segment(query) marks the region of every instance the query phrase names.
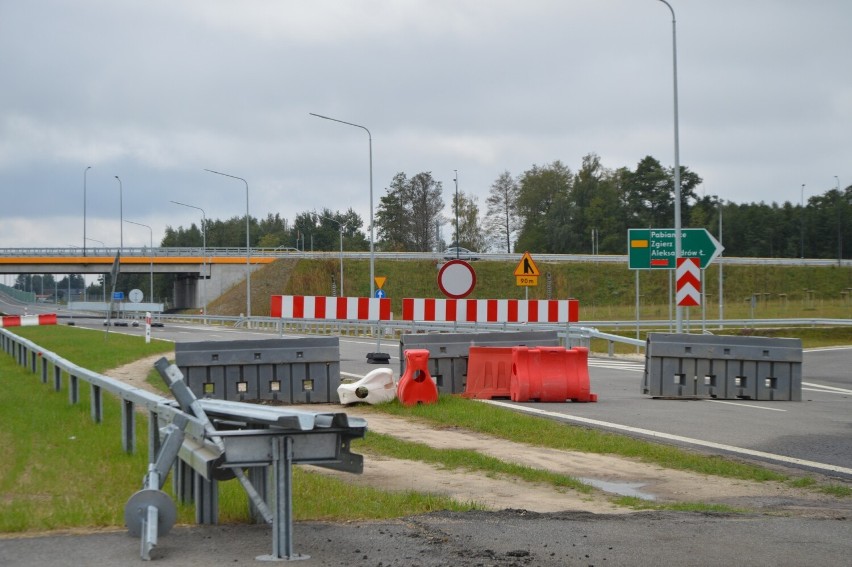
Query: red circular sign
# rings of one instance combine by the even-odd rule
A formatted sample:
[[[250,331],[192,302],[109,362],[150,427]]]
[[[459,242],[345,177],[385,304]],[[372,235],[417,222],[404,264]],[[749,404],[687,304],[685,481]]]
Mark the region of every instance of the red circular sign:
[[[443,294],[452,299],[460,299],[469,295],[473,290],[476,284],[476,275],[474,270],[468,262],[462,260],[456,259],[444,264],[439,271],[438,276],[438,284]]]

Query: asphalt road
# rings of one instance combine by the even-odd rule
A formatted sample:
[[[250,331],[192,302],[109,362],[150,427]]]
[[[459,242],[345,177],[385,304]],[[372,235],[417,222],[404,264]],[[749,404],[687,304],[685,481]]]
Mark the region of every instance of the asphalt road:
[[[738,515],[734,516],[668,512],[653,512],[624,515],[596,515],[581,513],[536,514],[517,509],[499,512],[435,513],[389,521],[333,523],[319,522],[297,522],[294,527],[293,553],[307,558],[296,563],[301,566],[406,567],[499,567],[528,566],[541,567],[590,566],[605,567],[663,565],[714,567],[739,565],[780,567],[809,565],[848,566],[852,555],[852,522],[846,521]],[[153,566],[207,567],[259,565],[255,557],[271,554],[270,527],[261,525],[178,527],[162,538],[152,554]],[[141,564],[138,540],[121,531],[87,535],[54,536],[0,540],[0,565],[7,567],[115,567]]]

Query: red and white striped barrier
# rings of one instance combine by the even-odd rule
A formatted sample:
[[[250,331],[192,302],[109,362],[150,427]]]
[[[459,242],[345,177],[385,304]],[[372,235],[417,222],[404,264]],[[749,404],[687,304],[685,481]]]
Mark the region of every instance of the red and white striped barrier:
[[[272,295],[271,300],[271,316],[290,319],[383,321],[391,320],[391,304],[389,298],[336,297],[314,296],[280,296]]]
[[[563,323],[579,321],[579,301],[575,299],[559,300],[474,299],[424,299],[404,298],[403,303],[403,320],[408,321],[473,322],[518,323]]]
[[[7,327],[29,326],[50,325],[57,325],[57,318],[56,314],[42,314],[40,315],[8,316],[0,317],[0,328]]]

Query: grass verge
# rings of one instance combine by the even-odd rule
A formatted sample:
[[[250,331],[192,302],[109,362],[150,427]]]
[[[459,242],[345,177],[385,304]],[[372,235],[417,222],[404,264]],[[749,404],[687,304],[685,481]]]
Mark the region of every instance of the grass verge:
[[[69,405],[66,379],[58,392],[4,353],[0,353],[0,413],[3,417],[0,442],[0,534],[75,528],[99,528],[124,526],[124,503],[140,488],[148,465],[147,448],[148,423],[146,419],[136,419],[136,453],[127,455],[121,447],[121,403],[111,396],[103,396],[103,422],[93,423],[89,414],[89,388],[81,387],[79,404]],[[442,510],[462,511],[476,509],[477,504],[419,492],[389,493],[367,487],[356,486],[296,466],[294,472],[294,518],[301,520],[346,520],[390,518]],[[148,355],[161,353],[167,356],[174,346],[166,342],[146,344],[135,337],[112,333],[106,338],[87,330],[58,327],[34,327],[23,329],[20,335],[80,366],[102,372]],[[249,520],[247,500],[239,482],[220,482],[220,523],[244,522]],[[195,520],[192,505],[179,505],[178,523],[191,523]],[[167,482],[163,489],[173,497],[171,482]]]
[[[506,409],[452,395],[441,395],[440,403],[405,407],[397,401],[390,403],[371,407],[369,411],[378,411],[401,416],[411,416],[439,426],[457,426],[511,441],[562,450],[614,455],[632,458],[674,469],[753,481],[785,481],[788,477],[767,469],[715,456],[708,456],[679,449],[674,447],[647,442],[620,435],[525,415]]]

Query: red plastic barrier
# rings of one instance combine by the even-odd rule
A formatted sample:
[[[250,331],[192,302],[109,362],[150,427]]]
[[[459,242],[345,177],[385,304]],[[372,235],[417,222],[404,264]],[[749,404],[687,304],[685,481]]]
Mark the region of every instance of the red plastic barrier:
[[[4,316],[0,318],[0,327],[15,327],[21,325],[21,316]]]
[[[590,386],[588,370],[588,348],[576,347],[569,349],[562,347],[514,347],[512,351],[513,359],[510,387],[510,396],[513,401],[526,402],[533,400],[543,402],[597,402],[597,395],[590,392]]]
[[[38,316],[38,325],[57,325],[57,314],[43,314]]]
[[[463,398],[490,399],[501,397],[510,398],[511,371],[512,365],[512,347],[481,347],[471,346],[469,351],[467,379]]]
[[[424,349],[410,349],[404,351],[406,366],[405,372],[399,381],[397,389],[397,397],[404,406],[412,406],[419,403],[429,404],[438,402],[438,389],[428,371],[429,351]]]

